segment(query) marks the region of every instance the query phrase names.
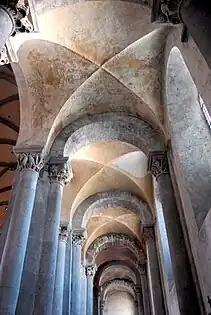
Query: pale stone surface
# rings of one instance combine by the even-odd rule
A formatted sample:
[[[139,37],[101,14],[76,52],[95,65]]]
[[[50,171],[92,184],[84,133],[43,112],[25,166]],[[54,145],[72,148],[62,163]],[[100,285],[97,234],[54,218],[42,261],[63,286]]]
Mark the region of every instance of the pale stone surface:
[[[107,301],[106,301],[104,314],[107,315],[135,315],[135,308],[133,300],[131,296],[127,293],[123,291],[118,291],[120,292],[113,292],[113,295],[111,292],[110,294],[107,298]]]
[[[130,90],[134,92],[143,102],[147,104],[152,111],[161,122],[163,121],[162,104],[162,72],[164,52],[165,40],[170,29],[165,27],[148,34],[135,42],[126,48],[103,65],[103,67],[121,82]]]

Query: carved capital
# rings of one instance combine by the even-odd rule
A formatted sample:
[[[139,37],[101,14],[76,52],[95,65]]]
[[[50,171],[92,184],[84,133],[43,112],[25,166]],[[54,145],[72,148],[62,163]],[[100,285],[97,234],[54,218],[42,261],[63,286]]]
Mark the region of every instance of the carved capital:
[[[158,178],[158,177],[164,174],[169,174],[169,169],[168,160],[166,152],[159,151],[149,152],[148,167],[148,169],[157,180]]]
[[[77,232],[73,231],[72,236],[72,244],[75,246],[81,246],[83,245],[85,241],[85,237],[84,232],[80,231],[82,232]]]
[[[11,35],[13,36],[17,33],[24,33],[24,32],[28,33],[33,31],[34,29],[31,17],[29,5],[28,1],[14,0],[2,0],[0,6],[10,15],[14,25]]]
[[[146,273],[146,268],[145,264],[142,264],[138,263],[137,267],[139,271],[139,272],[141,275],[145,275]]]
[[[49,177],[52,183],[54,181],[61,183],[59,184],[65,185],[70,181],[71,177],[69,165],[66,163],[67,159],[59,161],[58,161],[49,165]]]
[[[0,54],[0,66],[7,64],[8,64],[10,63],[9,56],[6,45],[1,49]]]
[[[65,241],[66,243],[69,235],[69,233],[67,227],[60,227],[59,230],[59,240],[61,241]]]
[[[30,152],[22,152],[19,150],[15,150],[17,156],[18,166],[19,170],[21,171],[27,169],[32,170],[38,172],[43,168],[44,164],[44,160],[41,152],[32,151]]]
[[[91,266],[86,266],[85,268],[85,272],[87,277],[94,277],[95,273],[97,269],[96,265],[89,265]]]
[[[148,227],[144,227],[143,231],[143,235],[146,242],[155,242],[155,240],[154,227],[152,226]]]
[[[180,15],[180,8],[183,1],[181,0],[155,0],[153,1],[152,12],[152,22],[166,23],[177,24],[181,23],[182,21]]]

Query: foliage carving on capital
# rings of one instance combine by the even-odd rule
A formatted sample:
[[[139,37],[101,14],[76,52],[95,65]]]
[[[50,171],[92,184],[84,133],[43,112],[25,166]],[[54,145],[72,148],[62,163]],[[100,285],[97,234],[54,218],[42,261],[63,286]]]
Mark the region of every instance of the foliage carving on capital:
[[[94,277],[95,273],[97,269],[96,265],[89,265],[91,266],[86,266],[85,270],[87,278],[88,277]]]
[[[39,152],[20,152],[15,153],[17,154],[18,167],[20,171],[27,169],[32,170],[38,172],[43,168],[44,164],[44,160],[41,153]]]
[[[60,227],[59,230],[59,240],[62,241],[66,241],[66,243],[69,235],[69,232],[67,228],[68,227]]]
[[[154,227],[152,226],[148,227],[144,227],[143,231],[143,235],[146,242],[146,243],[149,242],[155,242],[155,240]]]
[[[149,155],[148,165],[148,169],[155,178],[158,179],[158,177],[165,174],[169,174],[169,169],[168,158],[166,152],[158,151],[154,151],[156,152],[150,152]]]
[[[55,163],[56,164],[50,164],[49,169],[49,177],[51,181],[56,181],[64,185],[65,185],[69,182],[71,178],[69,169],[67,163],[63,163],[59,164]]]
[[[2,0],[0,6],[10,14],[12,20],[14,25],[12,32],[10,35],[14,36],[17,33],[28,33],[33,31],[34,30],[33,23],[31,17],[30,7],[28,1],[14,0]]]
[[[180,17],[180,7],[182,3],[182,0],[155,0],[157,1],[153,1],[152,12],[152,22],[169,23],[174,24],[178,24],[182,22],[181,18]]]
[[[79,233],[74,233],[73,231],[72,238],[72,244],[75,246],[81,246],[83,245],[85,241],[85,237],[83,233],[77,234]]]
[[[138,269],[140,274],[143,275],[147,274],[146,273],[146,265],[144,264],[138,263],[137,268]]]

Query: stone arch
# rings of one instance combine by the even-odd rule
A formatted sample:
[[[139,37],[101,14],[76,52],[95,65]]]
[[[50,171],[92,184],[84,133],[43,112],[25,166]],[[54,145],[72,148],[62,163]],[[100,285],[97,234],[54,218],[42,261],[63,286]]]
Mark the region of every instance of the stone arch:
[[[148,155],[149,150],[161,150],[165,148],[164,137],[160,130],[152,128],[149,123],[132,116],[127,116],[121,113],[106,113],[108,114],[94,115],[90,116],[87,115],[75,121],[62,130],[52,145],[50,155],[53,156],[70,156],[70,158],[79,150],[85,146],[94,143],[104,141],[118,140],[122,142],[128,143],[138,148],[147,155]]]
[[[133,283],[137,283],[137,276],[128,265],[124,265],[120,264],[119,265],[115,264],[109,264],[111,265],[107,265],[106,267],[101,273],[99,281],[99,285],[101,285],[106,282],[111,280],[114,278],[119,278],[124,279],[122,278],[132,281]]]
[[[127,291],[131,296],[132,294],[133,299],[136,300],[136,288],[133,282],[126,279],[114,279],[105,283],[100,287],[102,299],[105,300],[107,295],[111,289],[112,287],[116,288],[118,287],[122,288]]]
[[[81,228],[85,228],[86,224],[93,213],[102,209],[106,209],[110,207],[117,208],[119,207],[128,209],[135,213],[138,217],[143,225],[152,223],[153,220],[151,211],[147,203],[141,200],[130,192],[118,190],[111,190],[106,192],[98,193],[89,197],[82,202],[78,207],[74,213],[72,220],[72,228],[75,229]]]
[[[111,233],[99,237],[90,245],[85,254],[87,261],[90,260],[87,258],[92,257],[93,262],[94,261],[98,254],[104,250],[109,246],[113,246],[117,245],[121,247],[125,247],[129,249],[134,255],[137,259],[139,261],[143,261],[145,258],[145,256],[142,248],[138,241],[124,234],[120,233]]]

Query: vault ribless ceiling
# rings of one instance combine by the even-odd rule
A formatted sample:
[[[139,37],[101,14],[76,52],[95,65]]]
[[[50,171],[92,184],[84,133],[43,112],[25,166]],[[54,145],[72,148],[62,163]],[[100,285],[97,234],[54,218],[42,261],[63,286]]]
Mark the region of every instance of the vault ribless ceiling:
[[[38,145],[44,147],[46,153],[59,132],[72,122],[87,115],[107,113],[119,113],[139,118],[146,121],[164,135],[162,99],[162,76],[165,41],[169,31],[168,27],[154,25],[150,23],[150,10],[147,6],[147,0],[140,3],[136,1],[87,1],[81,2],[65,0],[61,1],[36,1],[39,32],[35,34],[24,34],[16,35],[13,42],[19,60],[17,64],[12,64],[18,87],[21,115],[20,130],[17,146],[21,147]],[[139,148],[120,141],[108,139],[81,147],[71,158],[73,177],[70,183],[64,190],[61,219],[62,224],[68,224],[82,202],[94,194],[114,190],[127,191],[149,204],[150,215],[154,218],[154,200],[151,175],[147,171],[147,157]],[[122,233],[138,240],[143,247],[142,240],[141,221],[131,209],[121,206],[115,207],[111,206],[93,213],[86,223],[87,238],[83,248],[83,255],[86,256],[86,251],[95,239],[107,233]],[[124,261],[133,264],[137,257],[127,247],[113,246],[98,254],[96,264],[100,266],[108,261],[125,259]],[[19,101],[13,103],[13,111],[0,106],[1,115],[10,115],[12,122],[19,126]],[[111,278],[111,274],[115,272],[116,276],[133,277],[125,268],[107,270],[104,276],[104,280]],[[17,140],[17,132],[4,129],[4,138],[11,138]],[[3,158],[13,162],[15,159],[11,152],[11,147],[7,145],[7,153]],[[17,87],[13,84],[10,88],[10,93],[17,93]],[[1,98],[8,97],[6,88]]]

